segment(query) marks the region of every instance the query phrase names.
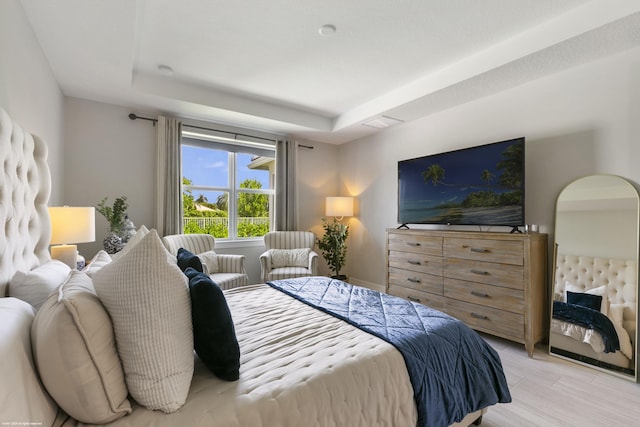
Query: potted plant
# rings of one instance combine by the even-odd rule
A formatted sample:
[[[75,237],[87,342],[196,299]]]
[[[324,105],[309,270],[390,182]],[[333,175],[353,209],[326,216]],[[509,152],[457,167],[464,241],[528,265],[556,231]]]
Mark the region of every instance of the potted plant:
[[[111,254],[116,253],[124,246],[122,239],[121,233],[128,206],[125,195],[120,197],[116,198],[112,206],[107,206],[107,196],[96,206],[96,210],[106,218],[109,224],[109,233],[103,242],[103,246],[106,252]]]
[[[349,232],[349,226],[341,223],[335,217],[331,222],[323,217],[323,226],[325,234],[319,239],[317,239],[317,244],[330,268],[334,272],[333,279],[346,280],[346,275],[341,275],[339,270],[344,266],[346,259],[346,253],[347,249],[346,242]]]

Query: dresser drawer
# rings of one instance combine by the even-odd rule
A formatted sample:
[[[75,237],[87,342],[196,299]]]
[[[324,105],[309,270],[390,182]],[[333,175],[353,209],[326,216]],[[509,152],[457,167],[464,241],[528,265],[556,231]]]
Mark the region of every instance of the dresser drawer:
[[[437,256],[442,256],[442,247],[443,237],[434,236],[430,236],[406,234],[400,234],[388,233],[388,251],[396,251],[416,253]]]
[[[550,316],[546,292],[547,236],[541,233],[530,234],[426,229],[418,230],[386,229],[387,292],[409,299],[419,299],[422,303],[441,310],[458,318],[475,329],[523,344],[528,354],[532,357],[536,342],[543,340],[548,330],[547,320]]]
[[[520,290],[484,284],[470,282],[448,278],[444,278],[444,293],[445,297],[454,299],[516,313],[522,313],[525,307],[524,298],[524,292]]]
[[[524,319],[523,315],[504,311],[484,306],[469,303],[449,298],[445,298],[445,312],[450,315],[459,319],[472,328],[485,332],[492,333],[506,337],[522,340],[524,336]]]
[[[389,294],[393,295],[412,301],[417,302],[437,310],[443,310],[444,306],[444,297],[440,295],[437,295],[414,289],[407,288],[402,286],[390,285],[389,288]]]
[[[452,258],[444,260],[443,276],[467,281],[507,287],[515,289],[524,290],[524,269],[522,266],[484,262]]]
[[[389,267],[389,274],[388,281],[389,285],[393,285],[400,286],[439,295],[443,295],[443,279],[441,275],[432,275],[424,273]]]
[[[445,257],[457,258],[481,261],[497,262],[507,264],[519,265],[520,266],[524,265],[524,246],[522,241],[510,240],[476,239],[452,238],[448,237],[444,238],[443,249],[443,253]]]
[[[434,275],[442,276],[443,268],[442,258],[418,253],[394,251],[389,251],[389,267],[397,268],[426,273]]]

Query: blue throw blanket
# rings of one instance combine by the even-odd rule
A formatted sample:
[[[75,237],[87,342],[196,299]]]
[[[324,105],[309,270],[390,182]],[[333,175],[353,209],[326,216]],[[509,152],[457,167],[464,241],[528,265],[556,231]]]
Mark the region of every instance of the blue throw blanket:
[[[553,300],[553,318],[555,318],[579,325],[596,331],[600,333],[603,339],[605,353],[614,352],[620,349],[619,339],[617,333],[613,324],[609,318],[600,312],[584,306],[557,301]]]
[[[418,411],[418,426],[446,426],[459,421],[467,414],[499,402],[506,403],[512,401],[499,356],[479,335],[457,319],[426,306],[365,288],[355,286],[325,277],[306,277],[267,282],[273,287],[307,304],[341,319],[394,345],[403,355],[412,384]]]

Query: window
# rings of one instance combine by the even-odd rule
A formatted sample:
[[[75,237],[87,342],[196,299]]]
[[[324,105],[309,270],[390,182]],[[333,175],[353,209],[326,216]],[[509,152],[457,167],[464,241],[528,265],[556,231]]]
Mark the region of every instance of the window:
[[[239,240],[257,238],[264,235],[273,228],[275,165],[275,146],[260,143],[242,142],[232,142],[225,138],[183,131],[181,147],[182,159],[182,199],[183,233],[208,233],[219,239]]]

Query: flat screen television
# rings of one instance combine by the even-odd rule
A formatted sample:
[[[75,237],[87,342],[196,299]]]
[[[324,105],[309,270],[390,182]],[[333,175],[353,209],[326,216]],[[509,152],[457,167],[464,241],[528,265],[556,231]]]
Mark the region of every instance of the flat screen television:
[[[398,162],[398,222],[404,226],[408,224],[431,224],[497,226],[511,226],[515,230],[524,224],[524,169],[525,137],[514,139],[411,159]]]

